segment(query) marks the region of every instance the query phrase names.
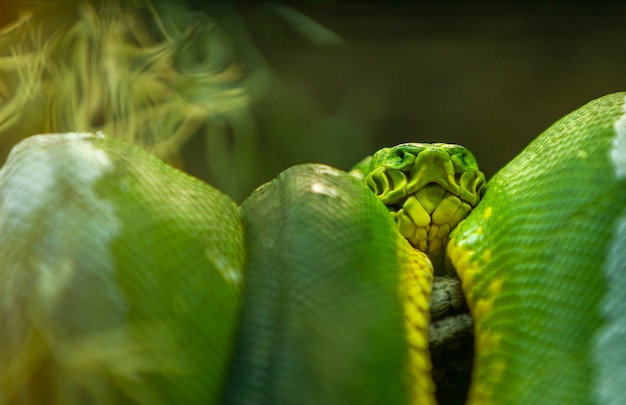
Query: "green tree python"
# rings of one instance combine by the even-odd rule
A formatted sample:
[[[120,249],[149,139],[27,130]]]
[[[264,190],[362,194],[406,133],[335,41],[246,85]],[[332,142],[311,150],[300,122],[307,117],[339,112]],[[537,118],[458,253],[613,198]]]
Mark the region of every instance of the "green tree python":
[[[357,165],[351,173],[316,164],[295,165],[255,191],[240,207],[219,191],[167,165],[137,147],[96,134],[76,133],[34,136],[16,145],[0,174],[0,404],[138,404],[434,403],[427,335],[429,295],[434,270],[446,268],[458,273],[474,320],[475,354],[469,404],[626,404],[626,94],[618,92],[593,101],[556,122],[486,183],[471,153],[461,146],[438,144],[406,144],[382,150]]]

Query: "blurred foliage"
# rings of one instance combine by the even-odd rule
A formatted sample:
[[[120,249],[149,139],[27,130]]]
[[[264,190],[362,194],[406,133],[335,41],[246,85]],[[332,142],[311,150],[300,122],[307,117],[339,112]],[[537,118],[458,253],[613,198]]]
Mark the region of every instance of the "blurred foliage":
[[[181,146],[197,131],[209,122],[218,119],[238,119],[249,105],[249,96],[243,83],[241,70],[233,60],[228,35],[223,32],[218,23],[206,14],[193,12],[180,5],[145,1],[74,1],[26,2],[18,8],[14,20],[4,27],[0,37],[0,158],[4,160],[8,149],[20,139],[31,134],[80,131],[102,131],[108,136],[140,145],[166,160],[173,160]]]
[[[565,2],[396,2],[374,1],[222,2],[149,0],[38,0],[0,6],[0,133],[0,162],[16,141],[34,133],[101,129],[106,135],[134,142],[223,190],[240,203],[254,188],[293,164],[315,161],[345,169],[380,147],[410,141],[462,143],[473,151],[486,174],[490,176],[552,122],[593,98],[626,88],[626,5],[622,2],[577,3]]]

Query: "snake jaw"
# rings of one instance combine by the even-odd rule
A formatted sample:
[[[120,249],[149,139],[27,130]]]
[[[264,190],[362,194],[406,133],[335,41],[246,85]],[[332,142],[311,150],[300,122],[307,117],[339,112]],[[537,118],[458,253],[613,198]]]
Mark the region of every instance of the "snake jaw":
[[[485,185],[485,177],[479,169],[475,159],[469,150],[459,145],[439,144],[406,143],[392,148],[384,148],[374,154],[365,168],[362,162],[357,170],[361,173],[365,183],[389,209],[397,224],[399,232],[410,242],[413,247],[426,253],[436,262],[440,261],[450,232],[478,204]]]

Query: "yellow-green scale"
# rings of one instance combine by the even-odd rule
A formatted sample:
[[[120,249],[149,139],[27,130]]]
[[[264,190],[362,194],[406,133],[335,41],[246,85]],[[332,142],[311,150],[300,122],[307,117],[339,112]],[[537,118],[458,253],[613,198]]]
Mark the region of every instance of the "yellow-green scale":
[[[606,290],[603,268],[607,246],[613,233],[613,223],[626,203],[626,188],[623,181],[618,181],[609,158],[615,135],[613,125],[622,113],[624,93],[597,100],[557,122],[492,179],[479,206],[460,226],[451,243],[450,255],[461,277],[474,315],[477,352],[470,403],[543,404],[577,404],[594,403],[594,361],[591,350],[597,330],[602,323],[598,304]]]

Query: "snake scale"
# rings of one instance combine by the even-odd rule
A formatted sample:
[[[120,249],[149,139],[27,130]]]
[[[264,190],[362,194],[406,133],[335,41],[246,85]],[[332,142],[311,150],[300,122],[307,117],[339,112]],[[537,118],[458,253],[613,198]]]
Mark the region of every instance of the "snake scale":
[[[139,148],[98,134],[73,133],[33,136],[16,145],[0,174],[0,404],[148,404],[435,403],[427,338],[429,294],[434,272],[452,271],[459,275],[474,322],[475,358],[468,404],[625,404],[626,397],[626,93],[614,93],[590,102],[554,124],[486,183],[471,153],[461,146],[438,144],[405,144],[381,150],[347,173],[321,164],[305,164],[292,167],[255,191],[240,207],[216,189],[169,166]]]

